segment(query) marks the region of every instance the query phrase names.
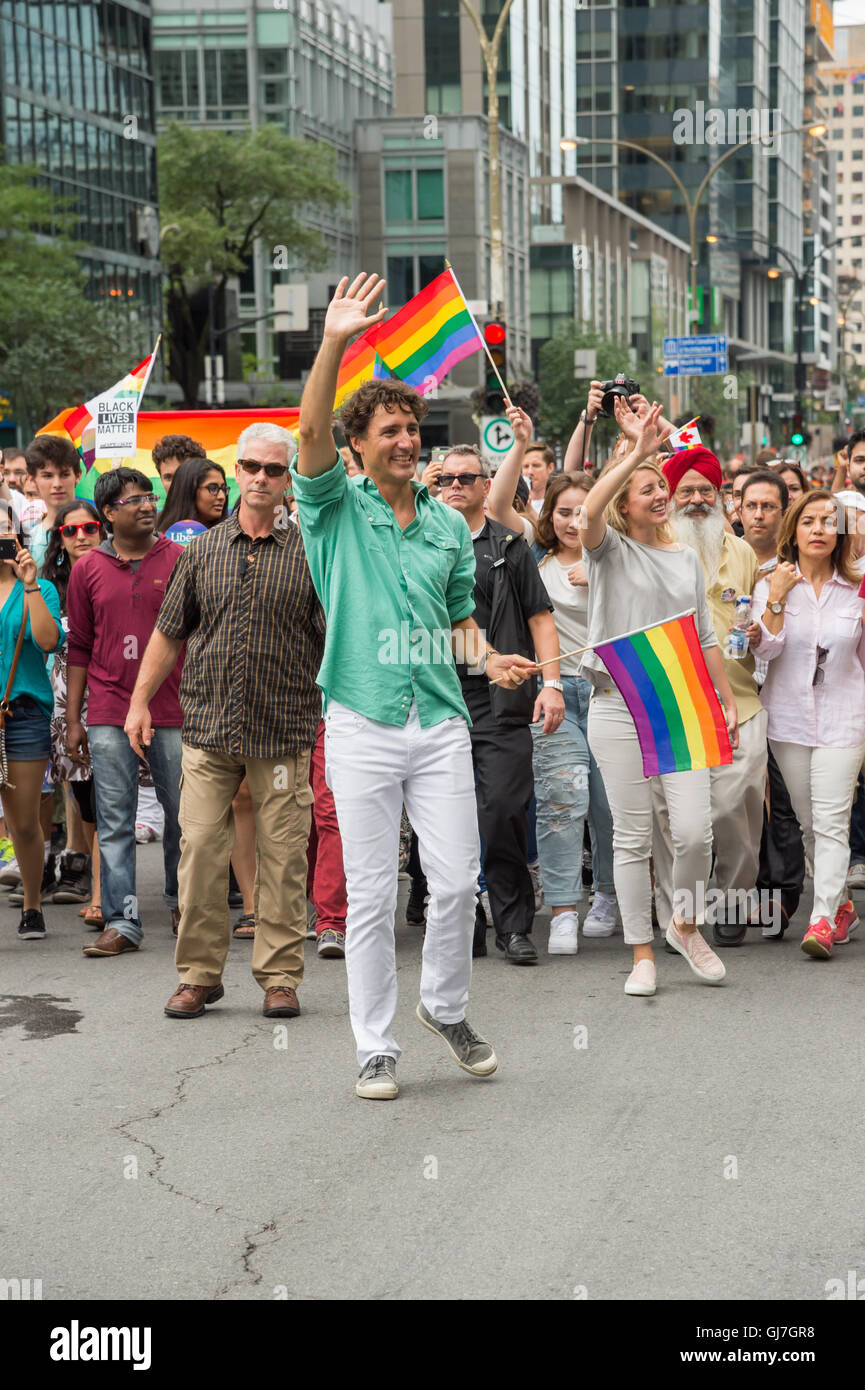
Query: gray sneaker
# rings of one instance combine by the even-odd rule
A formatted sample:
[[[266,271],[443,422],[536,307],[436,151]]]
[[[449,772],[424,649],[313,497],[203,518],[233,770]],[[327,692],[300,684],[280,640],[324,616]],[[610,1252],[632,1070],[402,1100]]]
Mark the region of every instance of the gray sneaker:
[[[362,1069],[356,1087],[356,1095],[362,1098],[388,1100],[396,1098],[398,1094],[398,1087],[396,1081],[396,1060],[388,1055],[378,1055],[371,1058]]]
[[[464,1070],[476,1076],[489,1076],[496,1070],[498,1063],[492,1046],[475,1033],[466,1020],[451,1024],[440,1023],[433,1018],[421,1001],[417,1007],[416,1014],[423,1026],[436,1033],[443,1039],[457,1064]]]

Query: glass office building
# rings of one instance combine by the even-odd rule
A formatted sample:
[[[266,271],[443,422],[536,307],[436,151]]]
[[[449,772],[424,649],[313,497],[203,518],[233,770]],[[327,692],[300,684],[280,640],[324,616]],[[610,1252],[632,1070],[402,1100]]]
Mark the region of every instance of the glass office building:
[[[8,162],[37,164],[54,193],[69,199],[76,216],[75,237],[86,245],[82,258],[88,277],[86,293],[94,299],[117,300],[134,307],[146,328],[142,340],[153,339],[161,322],[161,280],[158,261],[158,225],[153,94],[151,72],[151,5],[140,0],[64,0],[64,4],[0,0],[0,139]]]

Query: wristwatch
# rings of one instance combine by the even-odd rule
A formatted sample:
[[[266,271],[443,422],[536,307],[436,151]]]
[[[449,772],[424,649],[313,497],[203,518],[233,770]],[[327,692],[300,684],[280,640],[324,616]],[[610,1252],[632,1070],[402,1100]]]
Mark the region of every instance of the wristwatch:
[[[587,410],[584,408],[580,416],[580,422],[586,425],[593,426],[596,420],[596,416],[590,420],[587,416]]]
[[[563,684],[560,680],[550,679],[545,679],[543,683],[543,688],[552,688],[557,690],[561,693],[563,693]]]
[[[785,601],[780,602],[770,602],[768,605],[769,611],[776,615],[782,614],[785,606]]]

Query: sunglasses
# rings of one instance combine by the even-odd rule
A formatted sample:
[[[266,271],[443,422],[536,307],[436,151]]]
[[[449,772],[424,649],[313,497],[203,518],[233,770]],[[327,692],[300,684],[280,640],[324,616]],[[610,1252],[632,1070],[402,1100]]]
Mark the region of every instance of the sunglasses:
[[[263,469],[267,477],[274,480],[283,476],[287,470],[286,466],[271,464],[266,464],[253,460],[238,459],[236,467],[241,469],[247,474],[252,476],[256,475]]]
[[[132,495],[124,499],[118,499],[109,505],[120,508],[121,507],[135,506],[136,507],[143,505],[150,507],[156,508],[156,498],[153,493]]]
[[[227,495],[228,489],[226,484],[207,483],[200,486],[212,496],[215,497],[222,492]]]
[[[828,649],[817,645],[817,657],[815,671],[812,680],[812,686],[817,686],[823,683],[825,676],[824,664],[828,654]]]
[[[92,536],[98,533],[100,529],[100,524],[95,521],[89,521],[85,523],[73,524],[64,524],[59,528],[61,536],[67,539],[71,539],[80,533],[85,535]]]
[[[454,474],[444,473],[439,476],[438,482],[440,487],[449,487],[458,482],[462,487],[467,487],[471,486],[480,479],[481,475],[472,473],[464,473]]]

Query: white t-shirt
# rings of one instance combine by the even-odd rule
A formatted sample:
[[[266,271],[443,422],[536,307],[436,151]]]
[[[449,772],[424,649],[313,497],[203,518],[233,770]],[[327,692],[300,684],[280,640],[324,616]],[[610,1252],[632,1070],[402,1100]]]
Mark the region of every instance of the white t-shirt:
[[[566,652],[587,646],[588,641],[588,585],[571,585],[567,574],[572,565],[563,565],[553,554],[548,554],[539,562],[539,575],[546,589],[554,609],[554,620],[561,651]],[[582,656],[565,658],[560,664],[561,674],[571,676],[578,676]]]
[[[545,499],[543,497],[538,499],[531,497],[529,499],[530,504],[536,513],[540,515]]]

